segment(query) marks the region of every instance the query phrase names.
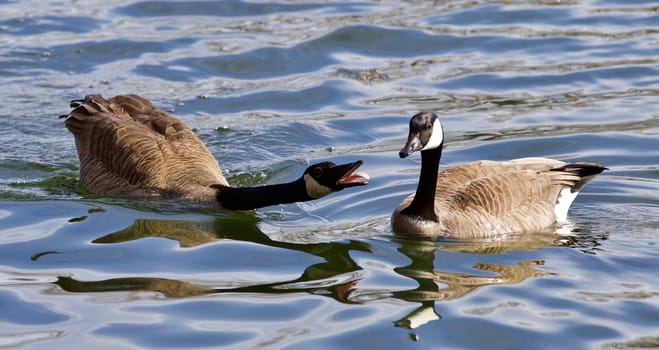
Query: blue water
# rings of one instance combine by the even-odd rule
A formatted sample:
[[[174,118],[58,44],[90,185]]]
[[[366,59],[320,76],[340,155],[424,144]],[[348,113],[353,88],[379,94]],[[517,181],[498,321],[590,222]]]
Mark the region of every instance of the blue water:
[[[522,3],[473,1],[417,2],[120,1],[16,1],[0,2],[0,347],[28,349],[187,349],[191,348],[266,349],[582,349],[659,348],[659,93],[659,6],[651,1],[543,1]],[[68,112],[68,101],[90,93],[143,95],[189,124],[215,155],[232,185],[250,185],[293,180],[312,162],[365,160],[363,168],[372,178],[367,187],[351,188],[316,201],[263,208],[252,212],[215,211],[163,200],[92,196],[78,184],[78,162],[73,139],[57,116]],[[602,163],[610,169],[590,183],[572,206],[570,224],[551,231],[480,241],[417,241],[394,236],[388,218],[399,202],[416,188],[419,156],[401,160],[396,154],[405,142],[409,117],[421,109],[438,112],[447,134],[442,167],[478,159],[502,160],[530,155]]]

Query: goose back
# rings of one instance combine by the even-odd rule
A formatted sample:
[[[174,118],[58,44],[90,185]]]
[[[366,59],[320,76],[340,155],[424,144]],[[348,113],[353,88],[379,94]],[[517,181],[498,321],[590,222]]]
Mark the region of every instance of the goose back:
[[[451,167],[439,173],[435,193],[435,212],[440,222],[424,221],[399,213],[411,204],[414,194],[405,199],[395,211],[392,217],[392,225],[395,232],[408,234],[436,236],[441,235],[468,238],[486,237],[505,233],[533,231],[548,227],[556,222],[555,208],[562,190],[574,188],[578,191],[588,180],[573,171],[566,170],[568,163],[546,158],[522,158],[503,162],[482,160]]]
[[[216,191],[209,186],[215,184],[228,185],[217,162],[205,146],[188,126],[179,120],[166,112],[156,109],[148,100],[136,95],[121,95],[106,100],[99,95],[90,95],[81,100],[74,101],[70,104],[73,109],[67,117],[65,125],[73,133],[80,162],[80,181],[87,190],[96,194],[130,193],[137,191],[154,191],[175,197],[183,197],[198,202],[211,202],[215,200]]]

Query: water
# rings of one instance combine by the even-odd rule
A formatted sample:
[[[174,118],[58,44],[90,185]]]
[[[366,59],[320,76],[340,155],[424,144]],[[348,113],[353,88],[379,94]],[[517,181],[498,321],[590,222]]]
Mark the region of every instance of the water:
[[[359,349],[534,348],[659,348],[659,261],[657,251],[659,219],[659,19],[657,3],[647,1],[431,2],[101,1],[24,1],[0,1],[0,300],[0,348],[118,349],[186,348]],[[95,92],[108,96],[123,93],[141,94],[191,125],[217,158],[232,184],[248,185],[296,179],[309,162],[363,160],[372,180],[366,187],[348,189],[314,202],[270,207],[247,213],[216,212],[165,201],[91,196],[77,182],[78,162],[72,137],[56,116],[68,112],[68,101]],[[420,158],[399,159],[396,154],[405,141],[408,117],[420,109],[439,112],[447,133],[443,166],[474,160],[542,156],[574,161],[597,161],[611,168],[587,186],[570,211],[571,224],[557,232],[542,232],[488,241],[414,241],[393,236],[388,219],[394,207],[415,188]]]

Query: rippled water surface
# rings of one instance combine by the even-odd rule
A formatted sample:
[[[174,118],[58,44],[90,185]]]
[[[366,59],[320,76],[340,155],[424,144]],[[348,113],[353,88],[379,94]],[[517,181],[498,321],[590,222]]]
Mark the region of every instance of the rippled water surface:
[[[0,6],[0,347],[40,349],[177,349],[181,348],[382,349],[510,348],[561,349],[659,348],[659,104],[659,4],[649,1],[410,1],[309,2],[227,1],[4,1]],[[68,112],[68,101],[90,93],[143,95],[190,124],[216,157],[233,185],[249,185],[293,180],[312,162],[365,160],[363,168],[373,178],[368,186],[348,189],[313,202],[268,207],[251,212],[220,212],[159,200],[91,196],[78,183],[78,162],[73,139],[57,116]],[[415,241],[394,236],[388,222],[393,208],[416,187],[420,158],[399,159],[397,153],[406,138],[408,117],[420,109],[437,111],[447,132],[443,166],[474,160],[540,156],[602,163],[610,169],[587,186],[571,208],[569,225],[556,230],[483,241]]]

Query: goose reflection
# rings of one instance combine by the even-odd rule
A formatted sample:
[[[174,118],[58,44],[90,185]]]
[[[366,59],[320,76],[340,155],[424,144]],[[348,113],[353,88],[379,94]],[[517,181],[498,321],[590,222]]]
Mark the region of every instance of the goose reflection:
[[[179,242],[179,247],[188,248],[210,243],[223,239],[230,239],[255,242],[272,246],[277,243],[264,235],[258,227],[259,219],[252,212],[235,212],[225,216],[217,216],[214,220],[206,221],[178,220],[136,219],[133,224],[125,228],[98,238],[91,243],[118,243],[153,237],[159,237]]]
[[[394,273],[416,282],[415,288],[400,290],[394,288],[372,289],[360,287],[360,281],[367,276],[360,265],[351,257],[351,252],[371,253],[371,245],[365,240],[355,240],[315,243],[293,243],[273,240],[259,230],[257,218],[247,219],[233,216],[204,223],[180,220],[156,220],[144,219],[136,220],[132,226],[96,239],[94,243],[113,243],[149,237],[162,237],[178,241],[181,247],[191,247],[224,239],[240,240],[278,248],[303,252],[323,258],[323,262],[306,267],[299,277],[289,280],[236,286],[232,281],[201,283],[164,278],[144,277],[126,277],[95,281],[80,281],[70,277],[61,277],[55,282],[63,291],[88,293],[99,292],[137,292],[152,291],[169,298],[183,298],[215,294],[234,293],[281,294],[306,293],[330,297],[345,304],[364,304],[375,301],[393,298],[417,304],[408,314],[393,322],[395,326],[413,329],[432,321],[442,319],[435,309],[435,302],[459,299],[484,286],[515,284],[531,278],[549,275],[537,267],[545,264],[543,260],[528,259],[509,264],[499,264],[482,261],[513,251],[534,251],[549,246],[579,245],[579,239],[573,237],[567,240],[554,232],[541,232],[491,241],[423,241],[394,237],[385,237],[384,243],[410,260],[409,264],[395,268]],[[473,261],[470,273],[450,271],[452,267],[440,265],[452,254],[468,255]]]
[[[514,265],[508,265],[480,262],[480,257],[499,255],[517,251],[536,251],[549,246],[556,246],[576,248],[587,254],[594,254],[598,249],[601,240],[607,240],[606,236],[597,235],[581,232],[570,225],[566,225],[549,230],[510,236],[497,240],[443,241],[431,241],[398,239],[398,250],[412,261],[407,266],[395,268],[395,272],[416,281],[417,287],[412,289],[395,291],[390,295],[395,298],[420,304],[402,318],[394,322],[395,326],[412,329],[419,327],[429,322],[442,319],[435,309],[435,302],[459,299],[483,286],[518,284],[529,278],[540,277],[552,274],[536,268],[545,264],[541,259],[518,260]],[[472,269],[483,272],[471,274],[442,271],[436,258],[455,253],[474,254],[475,258]],[[362,294],[369,294],[364,290]]]
[[[147,277],[126,277],[95,281],[81,281],[61,275],[55,283],[62,289],[69,292],[154,291],[171,298],[179,298],[220,293],[267,293],[271,294],[304,292],[329,296],[339,301],[350,303],[345,297],[350,289],[362,278],[362,269],[350,256],[351,251],[371,252],[369,244],[358,240],[312,243],[297,243],[272,240],[258,228],[258,219],[252,215],[237,213],[228,217],[224,217],[208,222],[181,220],[136,219],[131,226],[95,239],[92,243],[103,244],[118,243],[152,237],[159,237],[177,241],[180,247],[189,248],[225,239],[255,243],[266,246],[302,252],[323,258],[323,262],[306,267],[298,278],[272,283],[240,286],[236,287],[234,282],[219,282],[227,287],[217,287],[217,282],[210,286],[172,279]]]
[[[531,277],[539,277],[549,274],[535,268],[545,263],[541,260],[523,260],[514,265],[506,265],[474,261],[472,268],[484,273],[460,273],[443,271],[436,261],[436,257],[453,253],[464,253],[486,255],[499,255],[511,251],[527,250],[532,251],[554,244],[556,236],[550,233],[538,234],[498,241],[439,242],[419,241],[402,241],[398,250],[412,260],[408,266],[394,268],[395,272],[416,281],[417,287],[412,289],[395,291],[391,294],[395,298],[421,304],[402,318],[393,323],[398,327],[413,329],[432,321],[442,319],[435,309],[435,302],[458,299],[482,287],[492,285],[505,285],[519,283]]]

